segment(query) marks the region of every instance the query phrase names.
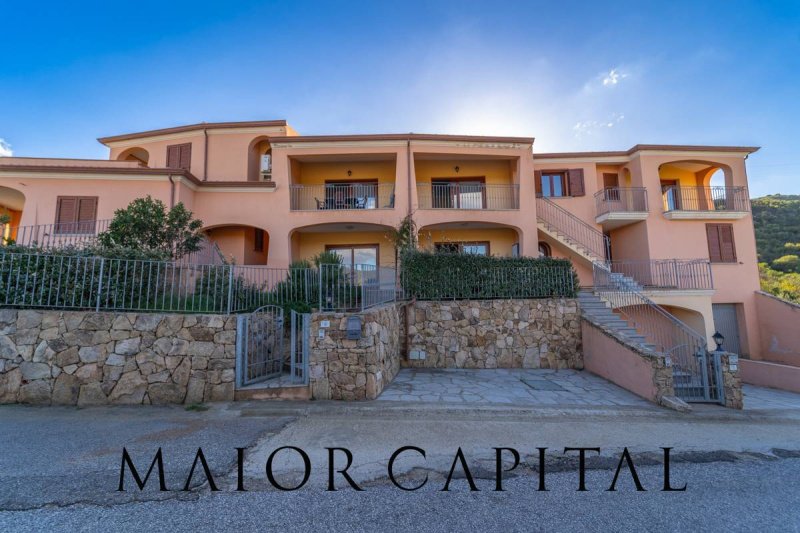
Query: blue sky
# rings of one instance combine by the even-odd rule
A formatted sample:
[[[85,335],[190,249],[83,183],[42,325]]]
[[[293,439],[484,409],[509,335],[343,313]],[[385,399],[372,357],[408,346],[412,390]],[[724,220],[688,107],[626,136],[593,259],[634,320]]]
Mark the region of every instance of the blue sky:
[[[748,162],[752,195],[800,192],[800,1],[636,2],[434,2],[175,1],[103,2],[28,2],[4,0],[0,8],[0,152],[23,156],[103,158],[108,154],[96,137],[205,121],[286,119],[303,134],[418,132],[536,136],[536,151],[624,149],[638,143],[730,144],[763,146]]]

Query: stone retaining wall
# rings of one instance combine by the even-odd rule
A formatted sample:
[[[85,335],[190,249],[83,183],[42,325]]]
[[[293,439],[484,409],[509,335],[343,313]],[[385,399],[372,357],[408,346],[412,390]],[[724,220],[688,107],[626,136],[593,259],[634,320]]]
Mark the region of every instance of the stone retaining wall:
[[[234,396],[236,317],[209,315],[181,315],[24,310],[4,309],[0,311],[0,403],[65,404],[69,405],[198,403],[205,401],[231,401]]]
[[[402,333],[404,329],[404,310],[402,304],[389,304],[370,309],[362,313],[313,313],[311,322],[310,348],[309,353],[311,394],[314,399],[354,400],[374,400],[394,378],[400,368]],[[361,340],[347,340],[346,335],[347,316],[359,315],[362,319]],[[322,328],[323,321],[329,321],[329,327]],[[318,336],[321,330],[324,337]]]
[[[576,299],[529,299],[523,300],[438,301],[418,301],[409,315],[408,333],[409,337],[409,357],[402,364],[413,367],[450,368],[583,368],[579,306]]]

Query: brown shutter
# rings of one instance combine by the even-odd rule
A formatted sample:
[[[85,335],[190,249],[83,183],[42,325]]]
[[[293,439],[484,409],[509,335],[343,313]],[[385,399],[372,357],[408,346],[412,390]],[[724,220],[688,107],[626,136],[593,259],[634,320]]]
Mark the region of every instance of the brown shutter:
[[[77,209],[77,197],[58,197],[55,223],[56,223],[55,233],[69,233],[73,231],[72,226],[76,219]]]
[[[574,197],[581,196],[585,196],[584,175],[583,169],[570,169],[568,172],[568,185],[569,195]]]
[[[191,165],[191,143],[187,143],[180,146],[179,168],[189,170]]]
[[[97,197],[86,197],[78,199],[77,216],[78,227],[77,229],[79,233],[94,233],[97,209]]]
[[[179,168],[180,162],[180,145],[171,145],[167,147],[167,168]]]
[[[707,224],[706,227],[707,238],[709,254],[709,258],[711,262],[722,262],[722,258],[719,233],[719,229],[717,224]]]
[[[535,187],[535,192],[537,197],[542,196],[542,171],[538,170],[537,169],[534,173]]]
[[[719,227],[720,254],[723,262],[736,262],[736,255],[733,232],[733,228],[732,224],[721,224],[717,226]]]

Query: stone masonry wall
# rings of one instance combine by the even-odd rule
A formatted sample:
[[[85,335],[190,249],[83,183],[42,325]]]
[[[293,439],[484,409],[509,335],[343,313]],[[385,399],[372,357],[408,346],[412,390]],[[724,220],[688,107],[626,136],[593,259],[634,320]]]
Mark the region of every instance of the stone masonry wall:
[[[414,367],[449,368],[582,368],[580,312],[576,299],[531,299],[527,300],[435,301],[418,301],[409,315],[408,333],[409,337],[409,358],[403,361],[404,365]]]
[[[316,313],[312,315],[310,342],[310,379],[312,398],[317,399],[352,400],[368,400],[376,398],[394,378],[399,370],[400,365],[404,310],[402,304],[388,304],[371,309],[359,314],[362,319],[362,338],[358,340],[346,340],[346,329],[347,317],[353,315],[344,313]],[[330,321],[330,328],[321,328],[321,322]],[[320,338],[319,333],[322,329],[324,336]]]
[[[0,403],[65,404],[71,405],[196,403],[207,401],[231,401],[234,395],[236,316],[74,312],[2,309],[0,313]]]

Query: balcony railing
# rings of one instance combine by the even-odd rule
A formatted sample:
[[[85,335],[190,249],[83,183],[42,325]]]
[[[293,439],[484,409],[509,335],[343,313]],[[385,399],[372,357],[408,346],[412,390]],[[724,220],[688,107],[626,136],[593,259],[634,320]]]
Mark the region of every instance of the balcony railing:
[[[596,205],[596,216],[600,216],[611,213],[648,212],[647,192],[645,188],[627,188],[609,187],[597,192],[594,196]]]
[[[669,259],[665,260],[650,260],[610,261],[611,271],[615,273],[620,273],[632,278],[644,288],[654,290],[690,290],[713,289],[713,281],[710,263],[707,259]]]
[[[703,212],[718,211],[745,212],[750,210],[750,204],[747,190],[744,186],[730,187],[721,186],[707,187],[697,187],[665,186],[663,190],[664,211],[692,211]]]
[[[393,209],[395,200],[394,185],[390,183],[365,183],[353,182],[310,186],[302,185],[290,185],[291,205],[291,210],[302,211],[337,210]]]
[[[519,186],[514,184],[504,184],[462,183],[455,182],[446,184],[432,183],[421,183],[417,184],[419,209],[450,209],[473,210],[512,210],[519,209]]]
[[[3,243],[13,242],[18,245],[31,246],[37,246],[43,248],[55,248],[67,246],[77,246],[94,243],[98,234],[108,229],[110,219],[68,223],[46,224],[12,227],[8,231],[8,239],[5,238],[6,230],[4,226],[2,227]]]

